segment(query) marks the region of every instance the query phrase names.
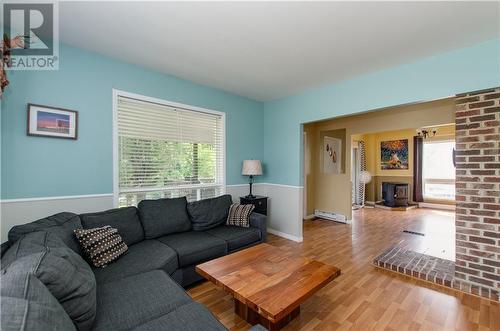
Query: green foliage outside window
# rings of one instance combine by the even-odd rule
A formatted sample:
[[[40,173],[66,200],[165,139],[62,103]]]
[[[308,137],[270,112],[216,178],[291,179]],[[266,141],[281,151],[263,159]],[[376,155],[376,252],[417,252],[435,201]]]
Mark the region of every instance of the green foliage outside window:
[[[138,187],[164,187],[170,184],[212,183],[215,182],[216,172],[216,154],[213,145],[202,143],[185,143],[170,141],[137,139],[139,138],[120,137],[119,147],[120,159],[119,169],[120,175],[120,186],[129,188]]]

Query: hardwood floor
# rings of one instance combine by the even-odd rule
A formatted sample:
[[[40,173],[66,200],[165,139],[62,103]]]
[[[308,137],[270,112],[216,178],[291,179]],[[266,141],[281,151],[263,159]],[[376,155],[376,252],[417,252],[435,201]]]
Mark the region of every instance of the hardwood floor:
[[[440,252],[441,248],[450,246],[436,236],[434,241],[420,236],[403,233],[402,230],[420,231],[431,228],[433,223],[452,218],[452,213],[420,209],[403,212],[397,212],[375,209],[365,209],[355,212],[352,226],[322,220],[308,221],[304,222],[304,243],[297,243],[275,236],[269,235],[268,243],[295,254],[307,256],[342,268],[342,275],[318,292],[301,306],[301,314],[283,330],[500,330],[500,304],[375,268],[371,263],[372,259],[389,246],[398,243],[420,250]],[[206,305],[226,327],[232,330],[246,330],[251,326],[234,314],[232,297],[208,281],[191,288],[188,292],[197,301]],[[455,235],[441,230],[443,238]]]

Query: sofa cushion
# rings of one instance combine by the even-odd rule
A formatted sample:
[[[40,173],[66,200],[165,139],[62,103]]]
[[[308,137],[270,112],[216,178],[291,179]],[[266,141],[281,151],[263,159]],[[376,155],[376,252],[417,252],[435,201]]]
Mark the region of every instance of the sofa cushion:
[[[165,272],[157,270],[124,278],[120,280],[100,285],[98,289],[97,300],[97,314],[94,326],[94,330],[120,330],[131,329],[162,316],[187,303],[191,302],[190,298],[179,285],[172,280]]]
[[[93,268],[98,284],[120,279],[133,275],[150,271],[161,269],[170,274],[174,272],[178,267],[177,256],[176,252],[165,244],[153,239],[154,240],[146,240],[129,247],[128,252],[118,260],[110,264],[104,268]]]
[[[191,202],[186,206],[192,223],[193,230],[197,231],[201,231],[210,229],[226,222],[230,207],[232,203],[231,195],[224,195],[219,197]]]
[[[21,236],[4,254],[1,259],[2,265],[2,269],[6,268],[17,259],[36,253],[45,251],[46,247],[55,247],[64,246],[62,240],[56,235],[52,233],[41,231],[37,231],[35,232],[29,232],[26,234]]]
[[[187,210],[187,201],[185,196],[180,198],[170,199],[143,200],[139,203],[138,208],[146,239],[150,239],[173,233],[189,231],[191,228],[191,224]]]
[[[73,230],[82,227],[82,224],[79,216],[73,213],[63,212],[26,224],[15,226],[9,231],[8,236],[9,241],[13,243],[19,239],[23,235],[31,232],[40,231],[45,231],[53,233],[63,240],[66,245],[79,254],[81,254],[80,247],[73,234]]]
[[[248,228],[236,226],[227,225],[223,225],[212,229],[207,230],[206,232],[216,237],[220,238],[224,240],[228,243],[228,251],[233,251],[242,248],[251,244],[257,242],[261,239],[261,234],[259,229],[248,227]]]
[[[55,298],[49,303],[40,303],[18,298],[2,297],[0,302],[2,318],[1,320],[0,329],[5,331],[16,330],[33,330],[42,331],[65,330],[77,330],[68,315],[64,311]]]
[[[223,331],[227,330],[213,315],[208,309],[199,303],[195,302],[192,302],[179,307],[171,312],[158,318],[139,326],[133,330],[138,331],[174,330],[179,331]]]
[[[42,248],[38,252],[20,257],[13,262],[4,270],[6,274],[21,274],[32,273],[40,280],[60,303],[79,330],[90,330],[96,313],[96,282],[95,277],[89,266],[81,257],[66,246],[61,240],[50,233],[44,232],[38,232],[24,236],[18,241],[23,242],[29,241],[32,245],[19,245],[19,255],[23,254],[27,251],[26,247],[35,247],[38,243]],[[40,234],[44,234],[47,238],[44,240],[40,240]]]
[[[6,274],[5,270],[0,278],[1,289],[0,310],[2,318],[0,326],[0,330],[75,330],[75,326],[58,301],[40,281],[32,273]]]
[[[125,243],[129,246],[141,241],[144,240],[144,233],[139,217],[137,208],[133,207],[127,207],[123,208],[119,208],[95,213],[89,213],[80,215],[81,220],[84,228],[96,228],[108,225],[118,230]]]
[[[199,263],[225,255],[227,252],[227,245],[225,241],[221,239],[208,234],[204,232],[189,231],[187,232],[172,234],[158,238],[157,240],[167,245],[177,252],[178,258],[179,266],[183,267]]]

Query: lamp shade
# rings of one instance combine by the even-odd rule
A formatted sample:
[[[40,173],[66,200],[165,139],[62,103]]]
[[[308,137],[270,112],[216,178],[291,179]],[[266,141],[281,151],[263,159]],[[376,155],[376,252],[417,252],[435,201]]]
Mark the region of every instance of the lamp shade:
[[[244,160],[243,162],[242,171],[242,175],[247,175],[247,176],[251,175],[254,176],[258,175],[262,175],[262,168],[261,161],[259,160]]]

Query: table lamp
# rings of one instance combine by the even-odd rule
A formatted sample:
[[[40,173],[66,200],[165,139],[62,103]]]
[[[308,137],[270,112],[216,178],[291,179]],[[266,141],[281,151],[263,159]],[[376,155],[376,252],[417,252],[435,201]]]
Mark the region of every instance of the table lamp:
[[[242,175],[247,176],[249,176],[250,193],[245,197],[248,198],[255,198],[255,197],[252,193],[253,177],[255,176],[262,175],[262,168],[261,161],[259,160],[244,160],[243,162],[242,171]]]

